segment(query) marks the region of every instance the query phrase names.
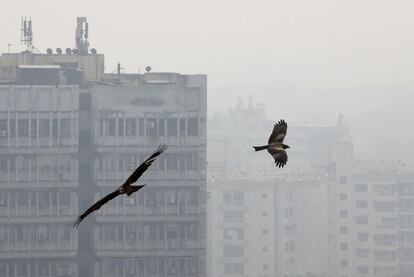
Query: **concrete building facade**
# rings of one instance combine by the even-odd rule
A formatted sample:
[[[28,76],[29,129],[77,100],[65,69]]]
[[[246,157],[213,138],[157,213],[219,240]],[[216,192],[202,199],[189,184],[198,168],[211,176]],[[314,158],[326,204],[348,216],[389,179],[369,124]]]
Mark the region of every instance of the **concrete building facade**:
[[[0,151],[0,276],[72,277],[81,276],[178,276],[201,277],[206,275],[206,146],[207,82],[206,75],[182,75],[177,73],[103,74],[104,56],[99,54],[36,54],[24,52],[20,54],[3,54],[0,59]],[[144,189],[130,197],[120,196],[83,221],[78,229],[72,229],[71,222],[98,199],[121,184],[128,175],[162,143],[166,143],[169,147],[140,179],[140,183],[148,184]],[[29,84],[34,76],[39,76]]]

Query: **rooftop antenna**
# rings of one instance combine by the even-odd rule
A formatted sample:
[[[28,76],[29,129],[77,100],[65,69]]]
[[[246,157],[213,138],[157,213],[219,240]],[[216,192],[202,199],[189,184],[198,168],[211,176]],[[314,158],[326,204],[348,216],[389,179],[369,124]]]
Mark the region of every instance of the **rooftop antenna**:
[[[81,55],[87,55],[88,53],[89,44],[88,37],[88,27],[87,18],[85,17],[77,17],[76,39],[76,47],[79,51],[78,53]]]
[[[27,49],[26,50],[30,52],[32,52],[33,48],[33,39],[32,22],[31,17],[27,18],[27,16],[22,16],[21,23],[21,43],[26,45]]]

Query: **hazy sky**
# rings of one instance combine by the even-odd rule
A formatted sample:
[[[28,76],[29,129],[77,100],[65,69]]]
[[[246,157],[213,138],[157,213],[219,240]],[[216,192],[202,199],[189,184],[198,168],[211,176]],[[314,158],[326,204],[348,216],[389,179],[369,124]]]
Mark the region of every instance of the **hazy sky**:
[[[20,18],[23,14],[32,16],[34,28],[34,45],[44,53],[47,47],[73,47],[77,16],[86,16],[89,22],[91,46],[106,54],[106,71],[113,71],[117,62],[121,62],[128,72],[135,72],[150,64],[154,71],[170,71],[186,73],[205,73],[209,75],[209,86],[277,82],[293,82],[300,86],[317,86],[328,87],[383,84],[392,85],[413,85],[414,45],[413,25],[414,0],[306,0],[272,1],[214,0],[203,1],[189,0],[160,1],[121,0],[115,1],[99,0],[40,1],[26,0],[0,1],[1,18],[0,52],[7,52],[7,44],[12,43],[12,51],[22,50],[20,43]]]

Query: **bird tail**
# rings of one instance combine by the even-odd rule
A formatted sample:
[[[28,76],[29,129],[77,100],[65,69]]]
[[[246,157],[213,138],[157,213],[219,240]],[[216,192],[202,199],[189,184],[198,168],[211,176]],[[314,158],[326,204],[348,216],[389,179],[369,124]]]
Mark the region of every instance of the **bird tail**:
[[[76,220],[72,225],[73,228],[77,228],[83,219],[82,215],[81,217],[80,215],[79,218],[78,216]]]
[[[264,145],[266,146],[254,146],[252,147],[256,150],[254,151],[260,151],[268,149],[268,145]]]

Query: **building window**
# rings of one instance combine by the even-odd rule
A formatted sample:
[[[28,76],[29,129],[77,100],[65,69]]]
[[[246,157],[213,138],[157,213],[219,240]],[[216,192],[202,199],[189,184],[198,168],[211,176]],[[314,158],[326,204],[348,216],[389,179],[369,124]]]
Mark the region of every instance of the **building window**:
[[[50,124],[49,119],[40,119],[39,124],[39,136],[42,137],[48,137],[50,133]]]
[[[185,133],[186,127],[186,122],[185,118],[181,118],[180,120],[179,118],[179,126],[180,136],[183,137],[185,136],[186,132]]]
[[[357,269],[357,273],[360,274],[368,274],[369,272],[369,268],[366,266],[358,266]]]
[[[243,212],[239,211],[224,211],[223,216],[223,221],[226,222],[243,222]]]
[[[145,125],[144,125],[145,123],[144,118],[139,118],[139,136],[144,136],[145,134]]]
[[[156,137],[157,135],[157,123],[155,118],[147,118],[146,123],[146,136],[149,137]]]
[[[5,192],[0,192],[0,207],[5,207],[7,204],[7,193]]]
[[[29,135],[29,123],[28,119],[19,119],[18,122],[18,136],[21,137],[28,137]]]
[[[113,119],[107,119],[106,122],[106,134],[104,135],[109,136],[115,136],[115,119],[111,118]]]
[[[60,128],[60,133],[61,137],[70,137],[71,131],[71,120],[69,119],[61,119]],[[31,129],[32,127],[32,134],[36,135],[34,134],[37,132],[33,132],[34,127],[33,125],[34,121],[32,124]]]
[[[393,212],[395,211],[397,207],[397,203],[394,201],[374,201],[373,203],[373,207],[376,212]]]
[[[340,217],[345,218],[349,215],[348,214],[347,210],[341,210],[340,213]]]
[[[244,274],[244,265],[240,263],[225,263],[224,266],[224,271],[223,269],[224,274],[235,275],[240,275]]]
[[[358,233],[358,241],[362,242],[363,241],[368,241],[369,237],[369,234],[367,233]]]
[[[386,234],[377,234],[373,237],[375,244],[385,246],[394,246],[397,244],[398,240],[397,236],[396,235]],[[402,233],[400,237],[400,240],[403,241],[406,233]],[[411,235],[411,239],[409,240],[414,240],[414,235]]]
[[[346,193],[341,193],[340,195],[340,199],[341,201],[345,201],[349,198],[348,197]]]
[[[166,120],[164,119],[160,119],[159,122],[159,135],[161,136],[165,136],[165,132]]]
[[[358,192],[367,192],[368,190],[368,185],[366,184],[356,184],[355,187],[355,191]]]
[[[167,164],[167,170],[178,170],[178,159],[177,154],[166,154]]]
[[[223,256],[225,257],[236,258],[240,257],[244,257],[244,247],[242,246],[224,246],[223,249]]]
[[[239,191],[233,193],[233,203],[236,205],[242,205],[243,203],[243,192]]]
[[[373,187],[373,191],[375,195],[380,196],[391,196],[395,195],[395,194],[397,187],[394,185],[374,185]]]
[[[226,240],[243,240],[244,238],[244,231],[243,229],[235,228],[228,228],[223,230],[223,239]]]
[[[167,135],[170,136],[176,136],[178,135],[177,130],[178,125],[177,120],[177,118],[172,118],[167,120]]]
[[[347,184],[348,182],[347,181],[347,177],[345,176],[341,176],[339,180],[340,184]]]
[[[2,137],[6,137],[8,134],[7,120],[0,120],[0,138]]]
[[[268,269],[268,265],[267,264],[263,264],[262,267],[263,270],[267,270]]]
[[[229,192],[224,192],[223,199],[224,204],[229,205],[243,205],[244,200],[243,199],[243,192],[239,191],[233,191],[231,192],[227,191]]]
[[[348,260],[344,259],[342,259],[341,262],[341,267],[348,267]]]
[[[118,118],[118,136],[123,136],[124,134],[124,118]]]
[[[268,215],[268,213],[266,212],[262,212],[262,216],[265,217],[269,216]]]
[[[366,216],[357,216],[355,219],[356,224],[363,225],[369,224],[368,223],[368,217]]]
[[[127,118],[126,121],[126,136],[136,136],[136,122],[137,124],[136,118]]]
[[[262,232],[263,236],[264,235],[268,234],[268,230],[267,229],[263,229]]]
[[[341,243],[340,246],[341,250],[344,251],[348,250],[348,244],[346,243]]]
[[[364,200],[358,200],[356,203],[356,207],[359,208],[367,208],[368,206],[368,201]]]
[[[190,153],[186,154],[186,156],[187,161],[186,162],[187,168],[187,170],[198,170],[199,166],[199,158],[198,153]]]
[[[198,136],[198,118],[188,118],[188,136]]]
[[[340,233],[345,234],[349,233],[348,232],[348,230],[347,226],[340,226]]]
[[[356,251],[357,257],[362,258],[370,257],[369,256],[370,250],[368,249],[357,249]]]
[[[262,193],[262,199],[267,199],[267,193]]]

